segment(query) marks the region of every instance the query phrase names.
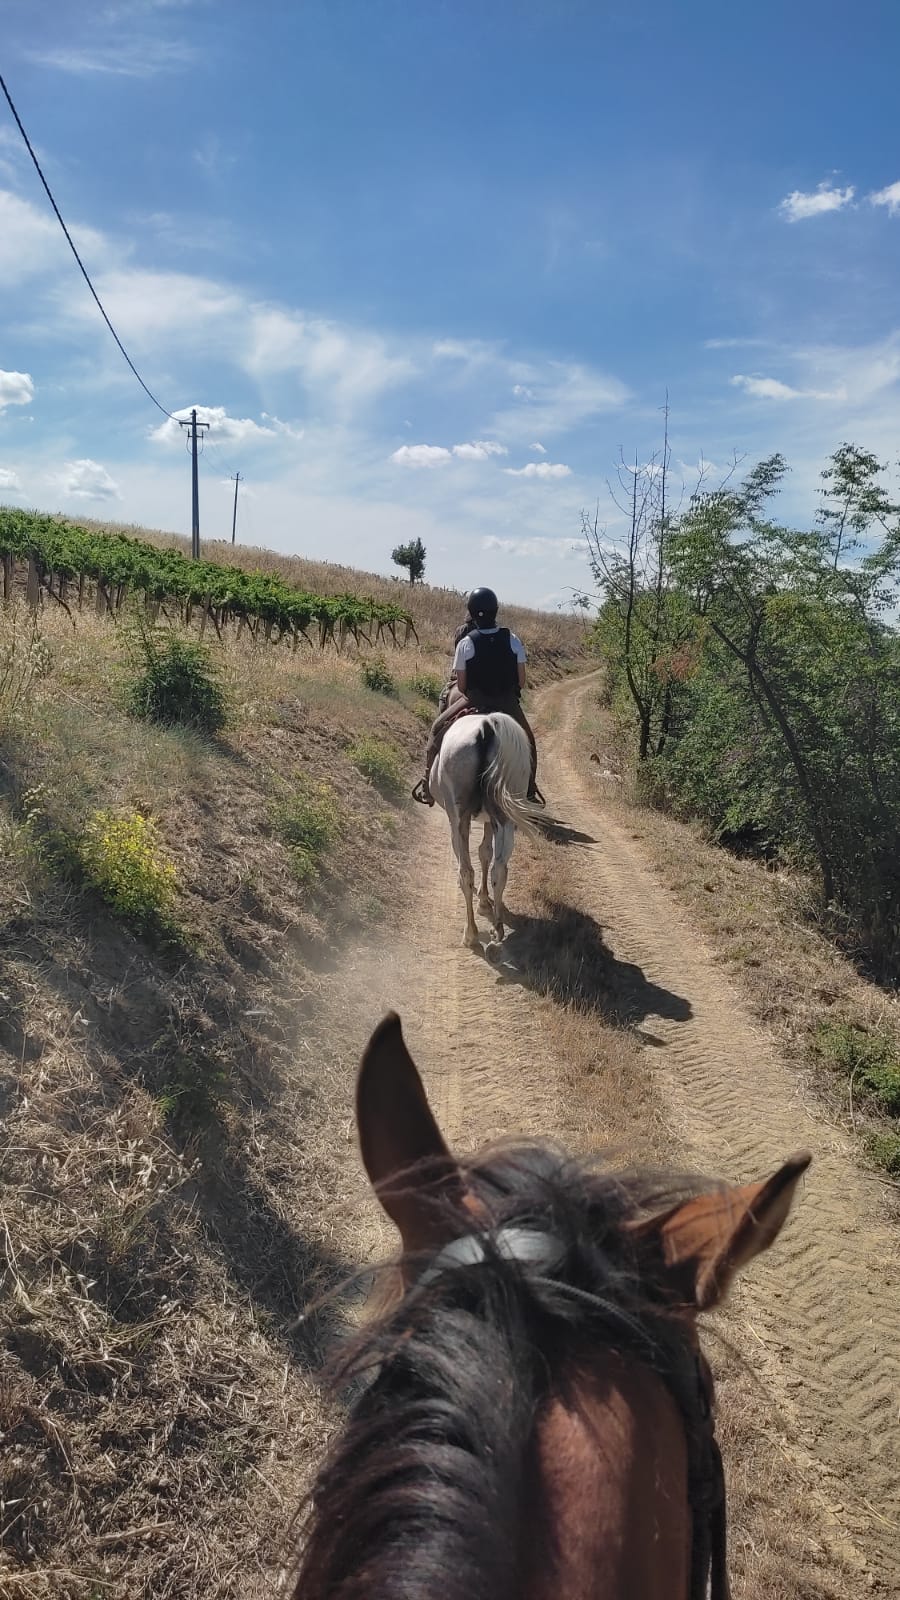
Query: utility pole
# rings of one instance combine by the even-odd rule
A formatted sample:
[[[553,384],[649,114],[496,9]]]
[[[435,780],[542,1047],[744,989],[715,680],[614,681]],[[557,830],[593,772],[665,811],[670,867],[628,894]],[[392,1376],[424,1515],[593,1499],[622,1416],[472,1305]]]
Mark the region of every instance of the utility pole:
[[[198,437],[202,438],[202,430],[208,430],[210,425],[204,422],[198,423],[196,408],[192,408],[190,421],[178,419],[181,426],[190,428],[190,443],[192,462],[192,544],[191,551],[192,559],[199,560],[200,554],[198,464]]]
[[[238,486],[241,479],[241,475],[239,471],[234,475],[235,488],[233,514],[232,537],[231,541],[234,546],[236,534],[236,522],[238,495]]]

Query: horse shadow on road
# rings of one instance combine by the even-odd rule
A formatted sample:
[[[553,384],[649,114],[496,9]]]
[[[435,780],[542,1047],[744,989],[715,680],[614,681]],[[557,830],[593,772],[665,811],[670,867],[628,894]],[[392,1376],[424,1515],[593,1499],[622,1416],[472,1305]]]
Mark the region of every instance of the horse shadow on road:
[[[649,980],[638,965],[618,959],[604,941],[602,928],[592,917],[570,905],[557,903],[545,917],[509,912],[507,916],[510,930],[503,944],[489,946],[485,952],[501,982],[514,983],[582,1011],[597,1013],[609,1025],[637,1031],[646,1043],[662,1042],[640,1025],[649,1017],[684,1023],[693,1016],[689,1000]]]

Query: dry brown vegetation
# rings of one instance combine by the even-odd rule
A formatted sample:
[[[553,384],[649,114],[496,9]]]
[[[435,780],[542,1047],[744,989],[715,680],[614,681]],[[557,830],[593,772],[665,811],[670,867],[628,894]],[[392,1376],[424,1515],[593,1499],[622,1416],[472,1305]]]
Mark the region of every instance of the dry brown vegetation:
[[[279,1537],[318,1455],[330,1415],[321,1397],[319,1372],[344,1300],[306,1321],[297,1316],[358,1266],[359,1175],[347,1125],[355,1063],[328,1034],[328,992],[346,948],[384,937],[402,892],[405,794],[364,776],[361,739],[410,781],[433,707],[412,680],[445,672],[461,598],[418,586],[410,598],[419,621],[420,646],[384,656],[394,693],[365,688],[357,651],[296,652],[241,640],[210,647],[228,701],[228,725],[218,738],[136,722],[124,709],[129,657],[121,629],[86,612],[75,621],[48,604],[35,633],[21,606],[0,616],[2,655],[23,668],[0,678],[0,1270],[0,1591],[11,1600],[250,1596],[270,1592]],[[153,819],[162,860],[175,871],[174,928],[158,939],[118,917],[78,870],[78,843],[94,815]],[[522,612],[511,619],[530,643],[536,680],[573,668],[581,625]],[[332,589],[376,587],[356,572],[271,560],[298,581]],[[264,566],[265,553],[236,551],[236,558]]]

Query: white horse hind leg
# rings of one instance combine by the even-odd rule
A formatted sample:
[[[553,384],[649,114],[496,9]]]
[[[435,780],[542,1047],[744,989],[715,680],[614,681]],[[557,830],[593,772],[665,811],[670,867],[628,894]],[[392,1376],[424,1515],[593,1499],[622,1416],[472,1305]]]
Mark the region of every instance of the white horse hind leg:
[[[503,917],[504,910],[503,899],[508,877],[508,863],[512,854],[515,840],[515,827],[509,822],[494,825],[494,859],[491,879],[493,894],[493,923],[497,942],[502,942],[505,933]]]
[[[461,818],[454,812],[450,812],[451,839],[459,870],[459,884],[465,900],[466,910],[466,927],[463,942],[470,947],[476,946],[480,943],[473,910],[474,876],[470,854],[470,835],[471,817],[467,815]]]
[[[485,815],[483,837],[478,851],[481,868],[481,884],[478,903],[478,910],[484,914],[493,916],[493,904],[489,891],[488,876],[494,849],[494,825],[489,817]]]

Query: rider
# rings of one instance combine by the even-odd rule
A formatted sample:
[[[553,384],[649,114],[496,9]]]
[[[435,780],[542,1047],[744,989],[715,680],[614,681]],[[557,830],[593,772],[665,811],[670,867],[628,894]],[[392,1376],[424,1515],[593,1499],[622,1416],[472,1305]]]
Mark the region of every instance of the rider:
[[[447,709],[451,695],[457,686],[457,679],[455,666],[452,662],[448,679],[441,691],[438,702],[439,714]],[[466,620],[456,629],[453,640],[454,656],[457,646],[475,629],[476,624],[473,618],[467,616]]]
[[[467,604],[469,616],[465,628],[457,631],[453,670],[455,680],[445,708],[441,710],[431,729],[426,749],[426,774],[413,791],[414,798],[430,806],[435,803],[429,787],[430,773],[447,729],[467,706],[481,712],[502,711],[512,717],[527,735],[531,751],[531,774],[527,798],[539,804],[545,803],[536,784],[537,755],[534,735],[521,707],[521,692],[525,685],[526,651],[518,637],[497,623],[498,600],[493,590],[479,587],[469,595]]]

